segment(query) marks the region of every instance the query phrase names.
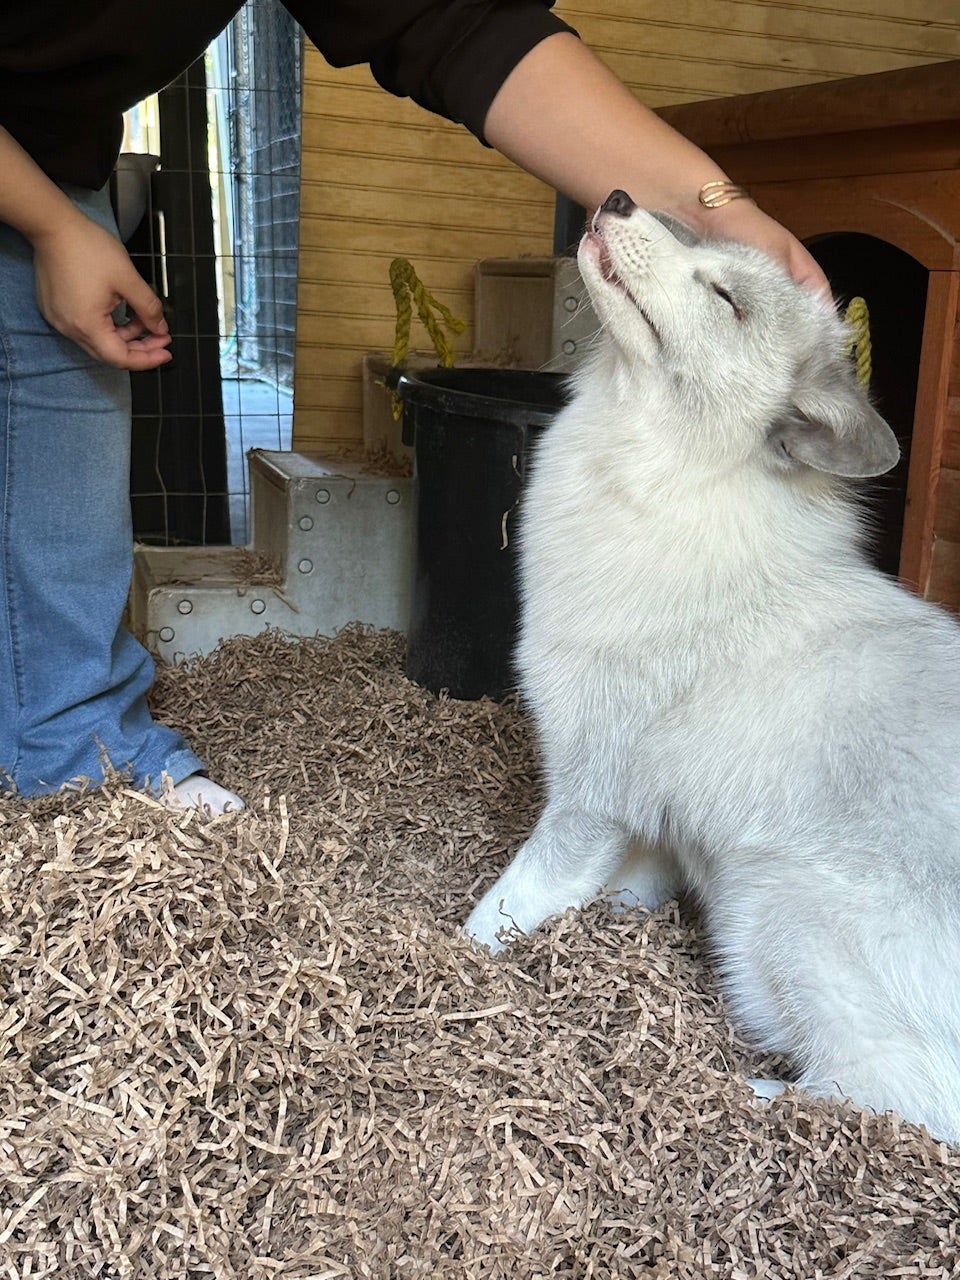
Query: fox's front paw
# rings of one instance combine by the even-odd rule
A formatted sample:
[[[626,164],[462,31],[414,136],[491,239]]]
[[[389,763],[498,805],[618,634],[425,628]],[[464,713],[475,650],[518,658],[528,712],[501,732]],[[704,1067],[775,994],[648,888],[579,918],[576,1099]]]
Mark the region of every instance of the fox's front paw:
[[[463,935],[469,937],[475,944],[487,947],[492,954],[496,954],[504,949],[507,943],[496,935],[517,927],[516,922],[503,910],[502,897],[495,899],[488,893],[475,907],[464,924],[461,931]]]
[[[787,1084],[780,1080],[759,1078],[749,1078],[746,1082],[757,1099],[767,1101],[780,1097],[788,1088]]]

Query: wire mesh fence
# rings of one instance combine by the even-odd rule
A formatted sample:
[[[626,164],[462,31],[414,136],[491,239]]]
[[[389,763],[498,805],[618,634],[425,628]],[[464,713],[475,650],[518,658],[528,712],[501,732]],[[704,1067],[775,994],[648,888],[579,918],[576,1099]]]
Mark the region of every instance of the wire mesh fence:
[[[156,158],[139,162],[145,212],[129,235],[128,249],[143,274],[163,297],[173,338],[174,361],[161,369],[134,375],[131,492],[135,537],[154,545],[244,544],[248,536],[250,497],[245,453],[252,447],[289,449],[292,429],[299,197],[302,37],[298,26],[277,0],[249,0],[206,55],[158,95],[129,114],[125,151]]]

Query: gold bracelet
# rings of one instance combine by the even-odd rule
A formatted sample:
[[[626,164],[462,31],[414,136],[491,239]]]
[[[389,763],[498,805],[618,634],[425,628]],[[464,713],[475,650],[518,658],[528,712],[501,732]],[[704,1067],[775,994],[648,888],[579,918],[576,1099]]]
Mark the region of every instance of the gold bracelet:
[[[699,190],[699,201],[702,206],[709,209],[719,208],[738,198],[752,199],[749,193],[744,187],[724,179],[707,182]]]

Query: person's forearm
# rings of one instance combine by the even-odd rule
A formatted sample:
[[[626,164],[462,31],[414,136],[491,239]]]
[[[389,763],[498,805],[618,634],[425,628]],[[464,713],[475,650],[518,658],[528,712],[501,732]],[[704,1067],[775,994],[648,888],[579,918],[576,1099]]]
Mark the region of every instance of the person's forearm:
[[[81,216],[68,198],[40,168],[7,131],[0,126],[0,220],[15,228],[32,242],[62,227],[64,220]]]
[[[702,234],[740,240],[768,254],[783,265],[797,281],[830,295],[828,280],[810,253],[793,235],[747,199],[734,199],[716,208],[705,208],[699,197],[704,185],[727,177],[715,161],[644,106],[576,37],[562,32],[542,40],[514,68],[494,98],[485,118],[485,139],[506,156],[592,212],[615,189],[625,190],[638,205],[673,214]]]
[[[536,45],[505,81],[487,113],[485,139],[499,151],[590,210],[615,188],[623,188],[647,207],[672,207],[680,190],[696,196],[702,184],[725,176],[719,166],[693,144],[680,136],[633,95],[594,54],[572,35],[557,34]],[[584,103],[593,103],[593,111],[584,110]]]

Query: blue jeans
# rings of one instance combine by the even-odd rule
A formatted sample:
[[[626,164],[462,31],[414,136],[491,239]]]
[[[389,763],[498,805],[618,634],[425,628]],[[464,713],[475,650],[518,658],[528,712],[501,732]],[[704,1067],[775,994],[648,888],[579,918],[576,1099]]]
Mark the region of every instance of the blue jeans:
[[[76,344],[53,331],[36,308],[31,246],[14,230],[0,222],[0,785],[31,796],[80,778],[102,783],[106,764],[131,776],[135,785],[156,789],[165,771],[175,783],[204,767],[177,732],[153,722],[144,699],[155,672],[149,653],[120,625],[131,577],[133,547],[129,498],[130,402],[129,374],[92,360]],[[71,188],[66,191],[82,211],[103,226],[116,230],[107,193]]]

